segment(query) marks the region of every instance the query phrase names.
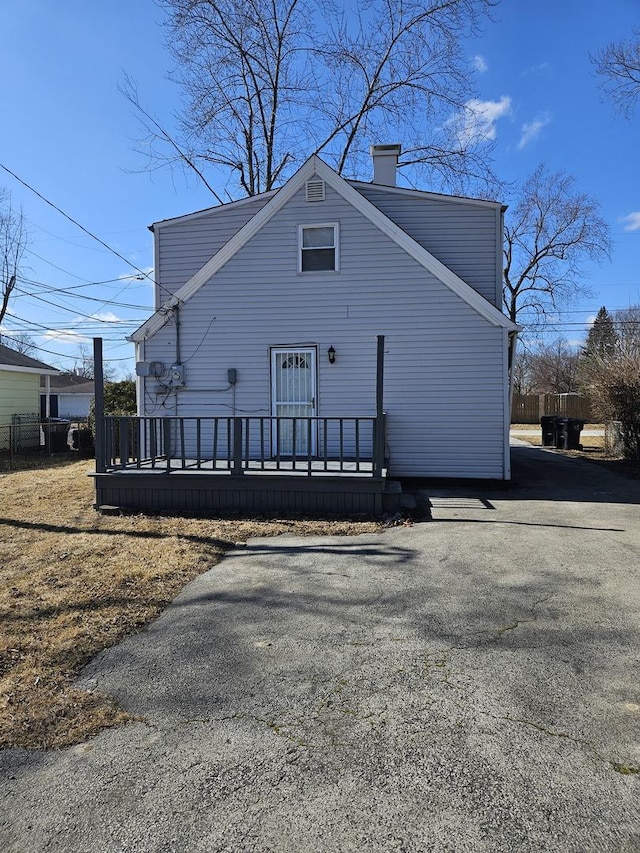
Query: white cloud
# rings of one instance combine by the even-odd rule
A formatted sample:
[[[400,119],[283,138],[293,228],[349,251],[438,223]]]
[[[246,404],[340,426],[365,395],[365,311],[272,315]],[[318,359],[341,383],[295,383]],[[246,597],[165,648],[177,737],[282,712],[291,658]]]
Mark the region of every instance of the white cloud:
[[[101,322],[105,322],[112,323],[120,322],[121,318],[111,312],[107,311],[105,312],[98,312],[91,315],[91,319],[97,320]]]
[[[68,329],[60,329],[58,330],[47,330],[43,336],[46,340],[50,340],[65,344],[71,344],[75,345],[79,343],[86,343],[92,340],[76,331]]]
[[[449,123],[454,125],[456,135],[461,146],[465,146],[476,143],[494,140],[496,136],[496,122],[511,112],[511,98],[503,95],[499,101],[483,101],[474,98],[466,102],[462,113],[451,119]]]
[[[478,54],[472,58],[472,63],[474,68],[477,72],[482,73],[488,71],[488,66],[483,56]]]
[[[640,231],[640,211],[635,211],[637,212],[632,212],[625,216],[620,218],[620,222],[626,223],[624,227],[625,232]]]
[[[543,113],[531,122],[522,124],[521,137],[517,147],[519,151],[539,136],[541,130],[551,122],[551,116],[547,113]]]

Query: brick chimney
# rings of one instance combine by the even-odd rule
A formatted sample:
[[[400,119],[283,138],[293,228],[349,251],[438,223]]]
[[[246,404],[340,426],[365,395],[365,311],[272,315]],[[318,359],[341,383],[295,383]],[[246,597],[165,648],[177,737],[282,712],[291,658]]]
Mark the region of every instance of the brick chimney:
[[[374,170],[373,183],[391,186],[396,186],[396,170],[399,156],[401,152],[401,144],[388,144],[386,145],[370,145],[370,151],[373,161]]]

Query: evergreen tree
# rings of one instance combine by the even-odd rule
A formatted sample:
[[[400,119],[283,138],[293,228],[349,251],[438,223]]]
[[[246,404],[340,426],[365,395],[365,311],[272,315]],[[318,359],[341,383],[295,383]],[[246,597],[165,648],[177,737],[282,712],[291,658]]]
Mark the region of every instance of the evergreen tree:
[[[605,359],[611,356],[615,353],[618,342],[618,337],[613,318],[604,305],[599,310],[595,320],[588,334],[583,352],[584,358],[590,358],[594,356]]]

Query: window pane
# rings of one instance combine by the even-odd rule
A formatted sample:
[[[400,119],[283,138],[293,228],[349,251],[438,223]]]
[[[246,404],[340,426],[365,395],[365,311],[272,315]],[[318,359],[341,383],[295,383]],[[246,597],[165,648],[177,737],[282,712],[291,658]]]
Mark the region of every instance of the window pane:
[[[302,254],[302,271],[322,271],[326,270],[331,271],[335,270],[335,249],[330,248],[328,249],[303,249]]]
[[[303,248],[326,248],[334,246],[334,228],[330,226],[329,227],[307,228],[303,228],[302,234]]]

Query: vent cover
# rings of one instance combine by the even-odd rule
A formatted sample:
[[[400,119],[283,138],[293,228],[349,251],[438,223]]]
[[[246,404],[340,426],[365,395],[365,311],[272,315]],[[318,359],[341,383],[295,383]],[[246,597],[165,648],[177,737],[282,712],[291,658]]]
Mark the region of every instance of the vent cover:
[[[314,180],[310,180],[306,182],[306,202],[312,202],[323,201],[325,198],[325,182],[319,178]]]

